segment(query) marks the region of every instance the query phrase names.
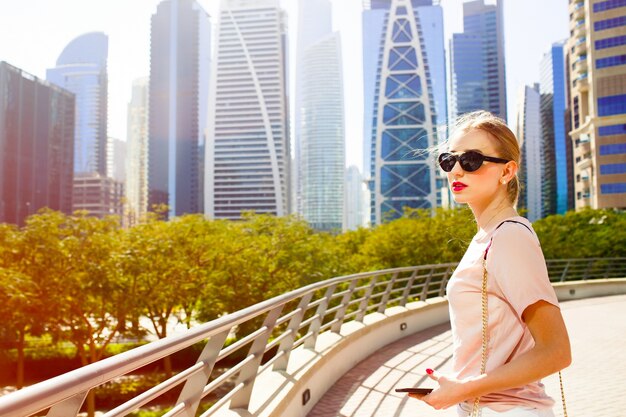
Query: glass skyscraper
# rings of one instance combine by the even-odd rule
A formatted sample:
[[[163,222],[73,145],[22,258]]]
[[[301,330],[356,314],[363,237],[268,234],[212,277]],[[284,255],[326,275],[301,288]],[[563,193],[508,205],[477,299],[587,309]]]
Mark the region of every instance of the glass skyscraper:
[[[424,152],[419,152],[434,145],[436,119],[431,85],[427,77],[427,59],[420,22],[415,8],[429,3],[423,1],[395,0],[384,1],[372,1],[370,10],[364,10],[364,82],[374,82],[374,87],[365,85],[365,94],[373,93],[373,97],[365,99],[365,118],[371,118],[371,125],[366,121],[366,134],[371,133],[371,141],[365,140],[365,153],[371,156],[368,165],[370,172],[369,188],[370,194],[370,215],[372,224],[379,224],[401,216],[405,208],[432,208],[436,206],[436,175],[434,163]],[[367,21],[383,24],[382,29],[366,26]],[[366,33],[379,34],[379,39],[370,39]],[[375,51],[368,50],[378,44],[377,58],[374,62]],[[376,61],[376,73],[374,75],[372,65]]]
[[[452,89],[451,100],[451,117],[452,121],[462,114],[477,110],[487,110],[506,120],[507,115],[506,102],[503,19],[502,12],[502,1],[498,1],[496,5],[486,5],[483,0],[476,0],[463,3],[464,23],[464,32],[460,34],[454,34],[450,42],[451,82]]]
[[[221,0],[216,57],[213,63],[210,93],[210,105],[205,164],[205,212],[209,218],[239,219],[245,210],[282,216],[290,213],[290,152],[287,92],[287,68],[286,17],[277,0]]]
[[[70,92],[57,86],[39,79],[5,62],[0,62],[0,222],[23,225],[26,218],[44,207],[70,214],[72,210],[75,113],[75,96]]]
[[[211,29],[209,16],[195,0],[165,0],[158,5],[156,13],[152,16],[150,68],[148,138],[148,210],[156,204],[168,205],[169,216],[176,216],[188,213],[199,213],[203,211],[202,159],[204,147],[204,133],[207,125],[210,60],[210,43]]]
[[[345,155],[343,93],[340,37],[337,32],[331,32],[331,5],[329,0],[300,0],[299,8],[298,42],[296,72],[296,154],[295,162],[297,177],[297,212],[316,230],[341,230],[343,221]]]
[[[148,170],[148,93],[149,81],[147,77],[133,80],[131,101],[128,106],[127,127],[127,141],[126,178],[124,192],[127,203],[127,219],[131,224],[147,212],[148,204],[148,183],[147,178]]]
[[[74,144],[74,172],[79,173],[95,172],[106,176],[107,113],[108,83],[107,68],[108,46],[108,38],[104,33],[98,32],[83,34],[71,41],[62,52],[56,63],[56,68],[48,69],[46,76],[47,80],[75,94],[76,98],[76,124]]]
[[[546,177],[544,181],[543,195],[544,201],[544,215],[555,214],[563,214],[572,207],[568,207],[570,188],[568,168],[571,164],[571,145],[565,130],[566,92],[564,42],[553,43],[549,52],[545,54],[541,62],[540,79],[542,134],[544,140],[544,159],[546,159]]]
[[[544,217],[544,198],[543,189],[546,176],[546,156],[543,152],[545,146],[542,134],[542,125],[540,109],[540,100],[539,85],[535,83],[533,87],[526,86],[521,88],[518,95],[517,124],[517,137],[520,142],[522,157],[520,171],[521,192],[518,207],[528,209],[526,217],[532,222]]]

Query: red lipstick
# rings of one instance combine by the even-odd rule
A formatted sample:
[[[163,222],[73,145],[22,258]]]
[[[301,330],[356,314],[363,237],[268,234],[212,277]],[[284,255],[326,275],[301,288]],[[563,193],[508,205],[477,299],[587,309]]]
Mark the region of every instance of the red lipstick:
[[[465,187],[466,189],[467,185],[461,182],[455,181],[452,183],[452,187],[453,191],[457,192],[462,191]]]

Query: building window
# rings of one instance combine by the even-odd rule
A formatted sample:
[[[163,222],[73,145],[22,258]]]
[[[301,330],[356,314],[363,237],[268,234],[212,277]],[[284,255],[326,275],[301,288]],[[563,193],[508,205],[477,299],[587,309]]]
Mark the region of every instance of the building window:
[[[626,173],[626,163],[614,163],[612,164],[601,164],[600,167],[600,173],[601,175],[605,175],[622,174]]]
[[[620,55],[616,56],[612,56],[604,58],[596,59],[596,68],[598,69],[616,66],[622,65],[626,64],[626,55]]]
[[[626,6],[626,0],[606,0],[608,1],[603,1],[593,4],[593,12],[600,12],[612,9]]]
[[[600,155],[609,155],[622,154],[626,154],[626,143],[621,143],[619,144],[600,145]]]
[[[598,98],[598,115],[602,117],[603,116],[617,115],[626,113],[626,94],[620,94],[622,95],[617,95],[601,97]]]
[[[622,26],[626,26],[626,16],[619,16],[619,17],[603,20],[598,21],[594,22],[594,31],[600,31],[609,29]]]
[[[579,123],[580,119],[579,114],[579,98],[580,97],[576,96],[573,101],[573,115],[574,127],[577,128],[579,127]]]
[[[601,194],[611,194],[626,193],[626,183],[611,183],[607,184],[601,184],[600,186],[601,190]]]
[[[597,50],[609,48],[617,46],[626,45],[626,35],[622,35],[598,40],[595,41],[595,49]]]
[[[598,132],[600,137],[601,136],[606,136],[617,135],[626,134],[626,124],[618,124],[614,125],[611,125],[599,127]]]

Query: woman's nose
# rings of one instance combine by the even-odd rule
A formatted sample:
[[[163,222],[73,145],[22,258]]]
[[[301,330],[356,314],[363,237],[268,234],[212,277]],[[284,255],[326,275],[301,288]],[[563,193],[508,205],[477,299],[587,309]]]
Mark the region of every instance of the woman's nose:
[[[454,165],[450,173],[456,177],[460,175],[462,176],[464,174],[464,170],[462,169],[459,161],[457,160]]]

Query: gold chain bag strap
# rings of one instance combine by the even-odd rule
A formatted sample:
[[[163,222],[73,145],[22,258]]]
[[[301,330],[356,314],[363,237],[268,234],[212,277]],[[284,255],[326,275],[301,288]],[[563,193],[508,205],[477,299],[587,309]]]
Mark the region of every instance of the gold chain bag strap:
[[[485,373],[486,369],[488,340],[488,308],[487,285],[487,271],[486,264],[487,254],[493,240],[491,240],[485,251],[482,263],[483,263],[483,274],[481,292],[482,324],[482,339],[481,362],[481,375]],[[568,417],[564,390],[561,372],[559,370],[559,378],[561,395],[562,399],[563,413],[564,417]],[[479,406],[480,401],[480,397],[476,397],[474,401],[470,417],[480,417],[482,414],[482,410]],[[511,222],[520,224],[529,229],[526,225],[520,222],[508,220],[501,223],[496,227],[496,231],[504,222]]]

